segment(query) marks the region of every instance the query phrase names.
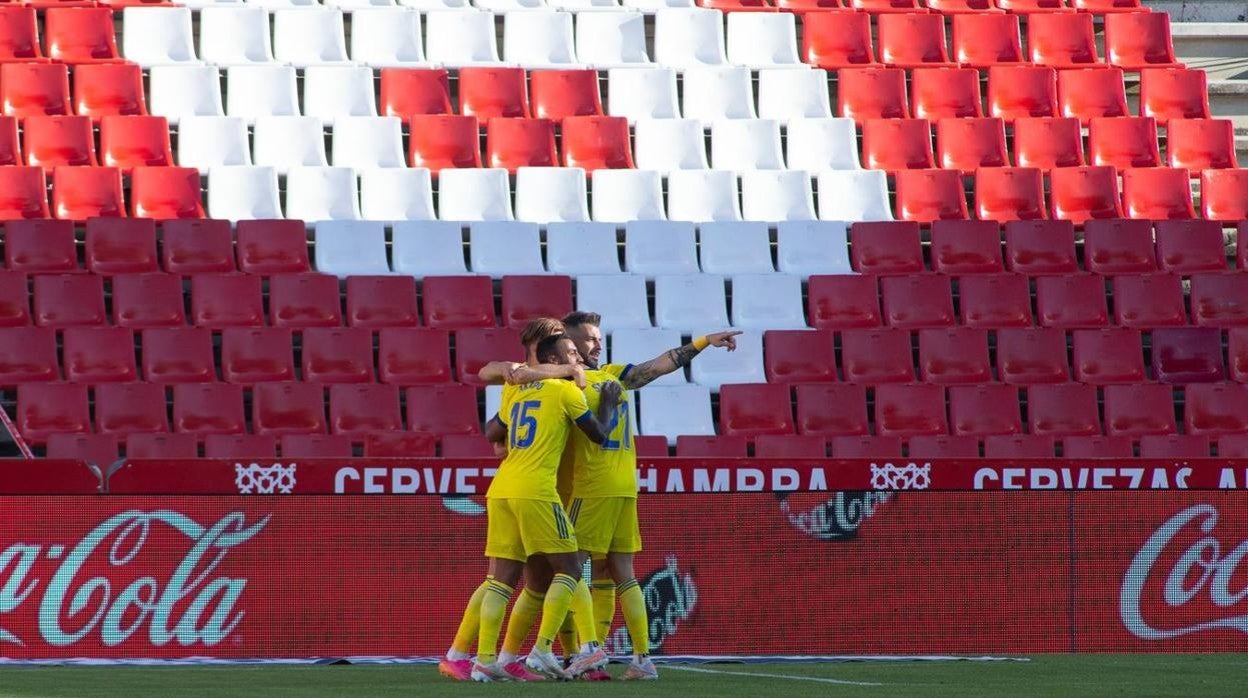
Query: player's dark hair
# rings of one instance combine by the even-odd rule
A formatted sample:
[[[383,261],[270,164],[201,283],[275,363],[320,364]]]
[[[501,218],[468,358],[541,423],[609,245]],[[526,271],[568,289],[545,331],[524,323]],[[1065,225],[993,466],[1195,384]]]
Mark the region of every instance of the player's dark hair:
[[[559,359],[559,354],[558,345],[560,341],[568,338],[566,334],[561,333],[548,336],[540,340],[537,345],[535,351],[535,355],[538,361],[542,363],[546,363],[551,359]]]
[[[579,327],[583,325],[591,325],[596,327],[600,326],[601,318],[600,314],[591,312],[578,311],[574,311],[565,316],[562,321],[565,328],[571,329]]]

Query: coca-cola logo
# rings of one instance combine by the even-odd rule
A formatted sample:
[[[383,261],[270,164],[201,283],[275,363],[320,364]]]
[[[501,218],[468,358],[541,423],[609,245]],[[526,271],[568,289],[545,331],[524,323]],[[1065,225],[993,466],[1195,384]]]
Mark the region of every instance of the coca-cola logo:
[[[1219,519],[1218,510],[1209,504],[1190,506],[1171,517],[1152,534],[1136,554],[1122,581],[1120,596],[1120,615],[1123,625],[1136,637],[1152,640],[1167,639],[1211,629],[1232,629],[1248,634],[1248,615],[1230,610],[1248,597],[1241,574],[1234,582],[1241,588],[1232,589],[1232,581],[1248,550],[1248,540],[1239,542],[1233,549],[1224,552],[1222,544],[1213,534]],[[1205,619],[1173,623],[1167,628],[1161,622],[1165,617],[1190,619],[1191,615],[1180,612],[1190,604],[1205,610]],[[1146,615],[1148,600],[1158,595],[1168,608],[1164,611]],[[1157,567],[1159,561],[1174,559],[1168,571]],[[1183,549],[1181,539],[1193,537],[1197,538]]]
[[[778,493],[781,512],[794,528],[817,539],[828,541],[855,539],[863,522],[875,515],[879,507],[897,495],[891,491],[849,491],[822,495],[814,506],[805,505],[813,495]]]
[[[213,575],[229,551],[253,538],[268,524],[268,516],[247,526],[244,513],[229,513],[207,528],[179,512],[164,510],[147,511],[129,510],[108,518],[73,545],[14,542],[0,553],[0,642],[25,646],[28,640],[4,628],[4,618],[29,603],[38,605],[38,631],[44,643],[56,647],[70,646],[94,634],[103,646],[117,646],[145,628],[149,644],[158,647],[174,642],[181,646],[216,646],[240,624],[246,612],[234,609],[247,584],[247,579]],[[139,556],[150,539],[159,533],[168,538],[168,532],[153,530],[167,526],[186,540],[187,550],[166,580],[149,575],[139,576],[121,588],[109,574],[88,577],[80,573],[87,567],[95,570],[131,567],[144,572]],[[59,561],[59,567],[47,578],[38,577],[37,566],[41,560]]]

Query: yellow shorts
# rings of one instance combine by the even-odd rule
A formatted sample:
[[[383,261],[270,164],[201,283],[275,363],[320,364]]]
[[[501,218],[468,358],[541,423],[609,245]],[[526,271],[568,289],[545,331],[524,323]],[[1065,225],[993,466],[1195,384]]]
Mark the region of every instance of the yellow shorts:
[[[637,499],[633,497],[594,497],[590,498],[573,498],[569,510],[571,519],[578,532],[578,538],[581,550],[601,554],[609,552],[634,553],[642,550],[637,511]]]
[[[556,502],[515,498],[487,498],[488,527],[485,553],[487,557],[504,558],[523,562],[530,556],[538,554],[574,553],[578,551],[577,536],[562,505]]]

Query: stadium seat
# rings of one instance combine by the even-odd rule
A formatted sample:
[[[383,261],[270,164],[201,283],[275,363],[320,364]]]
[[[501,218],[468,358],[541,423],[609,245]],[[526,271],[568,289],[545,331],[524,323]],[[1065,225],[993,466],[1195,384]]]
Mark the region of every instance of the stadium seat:
[[[277,171],[271,167],[225,166],[211,168],[208,173],[207,210],[210,217],[232,220],[273,219],[283,217],[278,197]]]
[[[201,196],[199,171],[194,168],[135,166],[131,172],[130,183],[131,216],[163,220],[185,218],[203,218],[205,214]]]
[[[1042,326],[1067,328],[1100,327],[1108,326],[1108,315],[1103,277],[1091,274],[1072,274],[1061,276],[1045,276],[1035,278],[1037,322]]]
[[[142,75],[138,65],[126,63],[79,64],[74,71],[74,113],[89,116],[95,121],[109,115],[147,115],[146,99],[144,93]]]
[[[979,168],[997,168],[1008,167],[1010,163],[1005,141],[1004,121],[996,118],[942,118],[936,122],[937,163],[941,168],[961,170],[965,176],[972,174]]]
[[[208,434],[204,440],[204,458],[233,459],[271,459],[276,457],[278,444],[277,437],[273,435],[245,434]]]
[[[808,295],[808,324],[812,327],[824,329],[857,329],[880,327],[882,322],[876,279],[872,276],[844,275],[822,275],[810,277]]]
[[[793,418],[790,390],[787,385],[765,383],[761,384],[747,384],[725,385],[720,392],[720,430],[725,435],[745,436],[749,440],[761,435],[793,434],[795,430]]]
[[[183,7],[126,7],[123,11],[122,53],[126,59],[146,67],[174,63],[194,63],[198,61],[194,49],[191,9]]]
[[[732,458],[746,458],[748,454],[748,442],[745,437],[734,435],[712,436],[679,435],[676,440],[676,456],[686,458],[700,458],[709,459]]]
[[[584,222],[590,220],[587,200],[585,170],[578,167],[521,167],[517,170],[515,182],[515,212],[517,220],[543,224],[555,222]]]
[[[798,119],[828,119],[833,117],[827,87],[829,77],[823,69],[797,70],[785,68],[759,70],[758,111],[760,118],[788,122]]]
[[[1001,64],[1023,63],[1024,59],[1022,52],[1019,19],[1015,15],[975,12],[964,14],[957,14],[952,17],[952,50],[951,59],[958,64],[978,68],[985,68]]]
[[[36,60],[44,57],[38,36],[36,9],[28,5],[5,6],[0,14],[0,60],[6,62]]]
[[[31,327],[7,327],[0,330],[0,385],[11,387],[24,383],[48,382],[58,380],[60,376],[57,354],[56,333],[53,328]]]
[[[163,383],[199,383],[216,381],[216,374],[213,359],[212,332],[205,328],[178,327],[146,329],[142,331],[142,367],[144,379],[150,382]],[[239,401],[241,413],[241,392]]]
[[[902,458],[902,441],[899,437],[876,436],[832,436],[829,447],[833,458]]]
[[[470,66],[476,64],[496,64],[500,62],[495,35],[495,18],[492,12],[439,11],[431,11],[425,16],[426,48],[426,58],[431,63],[451,67]]]
[[[1222,332],[1216,328],[1203,328],[1185,327],[1181,328],[1160,328],[1152,332],[1151,348],[1153,377],[1160,382],[1174,384],[1217,382],[1226,380],[1226,372],[1222,355]]]
[[[481,168],[481,157],[478,136],[478,121],[475,116],[443,115],[418,115],[411,118],[411,135],[408,154],[411,166],[428,168],[435,173],[445,168]]]
[[[933,271],[951,275],[974,274],[996,274],[1004,271],[1001,253],[1001,233],[999,225],[992,220],[979,221],[934,221],[931,228],[930,256]]]
[[[124,444],[127,459],[193,459],[198,457],[198,443],[194,435],[188,434],[148,433],[133,433],[126,435]]]
[[[744,334],[736,338],[738,348],[732,352],[716,352],[704,355],[691,366],[690,377],[693,383],[705,386],[716,392],[725,384],[746,383],[762,383],[766,380],[764,366],[762,337],[760,333],[755,332]],[[689,325],[696,328],[693,332],[694,336],[708,333],[724,326],[724,324],[706,325]]]
[[[1017,167],[982,168],[975,173],[976,214],[981,220],[1007,221],[1041,219],[1047,217],[1041,169]]]
[[[933,65],[946,65],[950,63],[946,48],[946,41],[943,17],[936,14],[906,13],[885,13],[877,16],[877,44],[880,61],[886,65],[904,68],[917,68]]]
[[[727,58],[730,63],[757,69],[773,67],[802,67],[796,43],[796,17],[791,13],[745,12],[729,12],[727,18]]]
[[[376,379],[373,365],[372,332],[368,329],[360,328],[317,327],[304,329],[302,333],[302,380],[327,384],[346,383],[372,383]]]
[[[709,123],[729,119],[755,119],[754,97],[750,70],[745,67],[693,67],[684,73],[682,111],[685,118],[696,119]]]
[[[450,96],[448,71],[443,68],[399,68],[389,67],[380,69],[380,96],[379,113],[384,116],[400,117],[405,123],[417,115],[453,114]]]
[[[1204,326],[1235,326],[1248,324],[1248,277],[1241,274],[1226,273],[1218,274],[1203,273],[1193,275],[1190,281],[1191,311],[1194,324]]]
[[[360,172],[361,216],[366,220],[401,221],[431,221],[435,218],[430,170],[426,168],[379,168]]]
[[[510,275],[502,279],[502,321],[506,326],[521,329],[531,320],[541,317],[562,317],[571,312],[573,306],[571,281],[569,277],[559,276],[536,276]]]
[[[789,121],[786,134],[786,161],[791,169],[818,172],[826,170],[860,170],[856,131],[853,120],[842,118],[821,119],[796,119]]]
[[[451,360],[449,348],[449,336],[447,330],[409,327],[390,327],[379,330],[378,372],[381,382],[402,385],[448,383],[452,381]]]
[[[1063,331],[1055,328],[1001,328],[996,335],[996,353],[997,371],[1000,381],[1009,384],[1030,385],[1048,383],[1064,383],[1070,379],[1066,350],[1066,339]]]
[[[1173,118],[1168,122],[1166,139],[1167,163],[1169,167],[1186,169],[1194,171],[1238,167],[1232,121],[1228,119],[1193,119]]]
[[[812,12],[803,15],[801,57],[804,62],[818,68],[829,70],[876,63],[871,39],[870,16],[864,13],[834,12]]]
[[[1191,458],[1207,458],[1210,454],[1210,439],[1206,436],[1171,434],[1173,435],[1145,435],[1140,438],[1140,458],[1149,458],[1182,459]]]
[[[759,458],[787,459],[816,458],[827,458],[827,441],[825,437],[816,435],[787,435],[762,435],[755,438],[755,456]]]
[[[578,12],[575,17],[575,52],[580,62],[601,69],[646,65],[650,63],[646,48],[644,16],[641,12],[614,10],[610,12]]]
[[[814,274],[851,274],[851,267],[846,239],[846,226],[842,223],[827,221],[822,222],[793,220],[780,222],[777,227],[777,250],[778,272],[797,274],[805,277]]]
[[[765,273],[736,275],[732,278],[733,296],[732,323],[734,327],[760,331],[768,329],[802,329],[806,327],[805,315],[801,294],[801,278],[796,275]]]
[[[251,165],[252,161],[246,123],[239,117],[207,116],[188,116],[182,117],[178,125],[178,164],[184,167],[190,167],[206,170],[216,166],[231,165]]]
[[[846,8],[851,8],[860,12],[882,13],[920,13],[924,11],[918,4],[916,0],[849,0],[846,4]]]
[[[285,175],[295,168],[305,166],[328,167],[325,146],[324,123],[320,118],[297,116],[261,116],[256,119],[254,131],[255,137],[254,161],[257,166],[273,167],[279,175]]]
[[[421,65],[425,64],[424,57],[420,13],[406,8],[395,9],[390,7],[369,7],[355,10],[351,13],[352,23],[350,54],[353,62],[374,67]]]
[[[908,440],[908,453],[910,458],[918,459],[939,458],[967,458],[974,459],[979,457],[979,442],[977,438],[969,436],[942,436],[920,435]]]
[[[657,119],[680,118],[675,68],[656,66],[619,69],[615,68],[608,70],[608,96],[607,111],[609,115],[627,118],[631,123],[641,119]]]
[[[254,124],[259,116],[300,116],[298,95],[296,89],[296,71],[291,65],[234,65],[227,69],[227,96],[226,113],[230,116],[241,117],[249,124]]]
[[[133,330],[121,327],[67,327],[62,331],[63,345],[63,363],[65,379],[72,382],[85,383],[129,382],[137,380],[137,368],[135,360]]]
[[[664,174],[681,169],[708,169],[708,164],[702,122],[692,119],[638,119],[635,126],[636,148],[636,166],[642,169],[655,170]]]
[[[39,63],[6,63],[0,66],[0,96],[3,102],[4,114],[21,118],[46,115],[69,115],[70,96],[67,66],[61,64]]]
[[[256,384],[252,390],[252,424],[256,435],[319,434],[327,432],[324,390],[322,386],[310,383],[277,382]]]
[[[1189,174],[1186,169],[1160,168],[1139,168],[1127,170],[1122,173],[1122,209],[1128,218],[1161,220],[1172,219],[1190,219],[1195,217]]]
[[[863,165],[870,169],[884,170],[891,174],[908,169],[927,169],[935,167],[930,126],[926,119],[870,119],[862,125],[863,140],[862,145]]]
[[[1073,69],[1059,71],[1057,77],[1058,92],[1060,103],[1060,116],[1079,119],[1086,128],[1093,118],[1108,117],[1129,117],[1126,99],[1123,71],[1116,67],[1092,69]]]
[[[728,319],[724,278],[713,274],[687,274],[683,275],[659,275],[655,277],[655,325],[660,328],[683,329],[698,326],[728,326]]]
[[[1217,442],[1217,450],[1218,456],[1225,458],[1243,458],[1248,452],[1248,435],[1240,434],[1234,435],[1226,435],[1219,438]]]
[[[669,220],[698,222],[711,221],[740,221],[741,217],[736,175],[732,171],[718,170],[677,170],[668,174],[668,207],[667,212]]]
[[[796,403],[796,426],[798,434],[828,436],[861,436],[869,434],[865,386],[852,384],[823,384],[819,385],[795,385]]]
[[[481,421],[478,411],[475,389],[464,385],[431,385],[427,386],[413,386],[405,389],[408,430],[440,435],[453,434],[479,434]]]
[[[944,119],[957,119],[981,117],[983,113],[980,94],[979,71],[973,68],[918,68],[913,71],[910,88],[912,116],[934,122]]]
[[[1035,118],[1018,118],[1014,123],[1014,155],[1018,166],[1049,170],[1062,167],[1080,167],[1085,164],[1079,120],[1071,118],[1039,117]]]
[[[880,279],[883,315],[887,324],[893,327],[908,328],[943,327],[954,325],[956,321],[952,298],[950,282],[947,277],[932,275],[914,275],[910,276],[887,276]]]
[[[1226,270],[1227,266],[1221,225],[1215,221],[1187,220],[1159,221],[1155,222],[1158,266],[1164,271],[1185,275],[1209,271],[1216,272]]]
[[[834,382],[838,381],[835,357],[834,333],[829,330],[766,330],[764,334],[764,368],[769,382],[789,384]]]
[[[924,271],[919,224],[912,222],[874,222],[856,223],[850,226],[850,248],[854,269],[863,274],[912,274]]]
[[[1032,385],[1027,390],[1028,431],[1034,435],[1057,437],[1098,435],[1102,433],[1097,400],[1097,390],[1095,386],[1076,383],[1057,383],[1046,385]]]
[[[547,268],[554,274],[609,274],[621,272],[616,246],[616,230],[613,225],[597,223],[555,223],[547,226]]]
[[[199,27],[200,53],[203,60],[208,63],[225,66],[258,63],[274,63],[268,13],[264,8],[252,5],[205,7],[199,11]]]
[[[415,326],[419,324],[419,314],[415,281],[412,277],[400,276],[349,276],[346,281],[346,317],[348,326],[371,328]],[[426,281],[426,315],[432,319],[434,315],[434,308],[427,303],[432,286]],[[451,283],[451,277],[438,277],[433,287]],[[444,311],[438,308],[438,320],[442,319]],[[439,295],[435,289],[433,295],[436,299]]]
[[[735,222],[705,223],[699,226],[700,258],[702,271],[717,274],[757,274],[774,272],[771,262],[769,233],[766,224]],[[626,253],[630,273],[691,273],[690,264],[697,256],[691,228],[687,229],[679,223],[659,224],[642,224],[626,224],[626,244],[631,241],[644,245],[630,256]]]
[[[216,329],[244,326],[262,326],[264,322],[260,277],[246,274],[202,274],[191,277],[191,318],[194,325]]]
[[[949,433],[945,407],[945,389],[937,385],[915,384],[888,384],[875,387],[875,428],[878,435],[906,438],[922,435],[941,435]]]
[[[743,219],[753,221],[813,221],[815,217],[813,193],[810,173],[798,170],[751,170],[743,173],[741,178]]]
[[[1202,436],[1218,436],[1248,432],[1248,385],[1231,383],[1188,384],[1184,389],[1185,413],[1185,426],[1188,434]]]
[[[1081,224],[1090,219],[1111,218],[1122,218],[1123,210],[1118,197],[1118,174],[1112,167],[1059,167],[1050,171],[1050,205],[1053,218]]]
[[[49,217],[45,178],[43,169],[38,167],[5,166],[0,168],[0,209],[0,220],[8,220]]]
[[[491,285],[488,277],[447,277],[427,277],[424,283],[424,300],[426,321],[429,327],[436,328],[459,329],[470,327],[493,327],[497,324],[494,315]],[[416,324],[416,299],[413,287],[410,299],[410,312],[404,314],[402,324],[389,319],[387,325],[404,324]],[[378,296],[375,304],[387,296]],[[387,316],[395,314],[391,311]],[[365,301],[362,295],[360,301]]]
[[[440,218],[444,220],[473,221],[504,221],[513,219],[507,170],[502,168],[482,169],[448,169],[439,175],[438,209]]]
[[[66,275],[35,275],[33,285],[33,320],[35,325],[60,328],[74,326],[107,324],[104,303],[102,277],[91,275]]]
[[[0,275],[0,326],[8,327],[29,325],[30,317],[27,286],[27,277],[24,272],[16,271],[2,271]]]
[[[733,171],[738,175],[753,170],[769,170],[784,169],[779,121],[760,119],[733,119],[717,121],[711,127],[711,164],[715,169]]]
[[[925,169],[921,170],[899,170],[895,175],[896,196],[895,201],[897,219],[925,223],[945,219],[964,220],[968,218],[967,203],[965,198],[961,174],[955,170]]]
[[[1107,434],[1113,436],[1137,436],[1149,434],[1169,434],[1177,431],[1173,396],[1171,386],[1159,384],[1136,384],[1132,385],[1108,385],[1104,387],[1104,421]]]
[[[1027,29],[1028,49],[1032,63],[1059,68],[1066,68],[1086,66],[1090,67],[1101,62],[1094,39],[1092,15],[1083,13],[1037,13],[1028,15]]]
[[[27,163],[23,157],[21,141],[18,135],[18,118],[11,116],[0,116],[0,166],[20,166]],[[4,20],[0,18],[0,26]]]
[[[1127,328],[1092,330],[1074,330],[1072,334],[1074,375],[1077,381],[1101,385],[1120,383],[1136,383],[1146,380],[1139,330]]]
[[[674,445],[678,435],[691,436],[714,436],[715,432],[711,409],[710,392],[707,388],[699,385],[683,386],[650,386],[637,391],[640,432],[645,435],[658,435],[667,438],[669,445]]]
[[[364,435],[364,457],[433,457],[437,451],[438,438],[434,435],[421,432],[372,432]],[[494,458],[492,446],[479,435],[448,435],[442,438],[444,457],[476,458],[481,457]],[[484,443],[485,451],[467,450],[461,452],[454,446],[449,446],[453,439],[466,439],[475,444]]]
[[[48,58],[70,64],[81,64],[97,61],[115,60],[121,57],[116,45],[113,21],[113,11],[108,8],[84,7],[53,7],[44,11],[44,35]]]
[[[1091,118],[1089,136],[1089,162],[1095,166],[1110,166],[1122,170],[1137,167],[1158,167],[1161,163],[1159,152],[1156,122],[1150,118],[1138,117]]]
[[[354,169],[343,167],[305,167],[293,167],[286,177],[286,213],[288,217],[311,223],[322,221],[341,221],[358,220],[361,216],[359,201],[358,182]]]
[[[631,329],[616,329],[611,333],[609,354],[611,362],[621,364],[638,363],[660,355],[682,344],[681,332],[677,330],[629,328]],[[687,385],[685,370],[681,368],[673,372],[662,375],[653,380],[649,385]]]
[[[535,70],[530,77],[530,96],[533,117],[548,119],[558,122],[568,117],[583,116],[602,116],[603,112],[596,71],[591,69],[565,69],[561,70]]]
[[[321,118],[328,123],[341,118],[361,116],[377,116],[377,111],[374,96],[374,76],[372,70],[365,66],[336,66],[312,66],[304,69],[303,110],[304,115]]]
[[[503,25],[503,59],[509,63],[521,65],[526,68],[539,68],[577,64],[574,45],[573,14],[541,9],[530,11],[505,13]]]
[[[244,272],[263,275],[305,272],[310,270],[307,248],[307,233],[302,223],[298,221],[268,220],[239,221],[237,225],[237,250],[239,269]]]
[[[392,264],[394,272],[419,277],[430,275],[463,275],[467,273],[463,249],[463,235],[461,223],[429,221],[395,223],[392,228]]]
[[[1186,325],[1187,319],[1184,308],[1182,283],[1180,277],[1166,274],[1146,274],[1135,276],[1115,276],[1113,292],[1114,296],[1115,322],[1120,326],[1143,328]]]
[[[358,438],[386,432],[401,432],[403,427],[398,386],[387,385],[348,385],[341,384],[329,386],[329,426],[332,434]]]
[[[1139,111],[1142,116],[1152,117],[1164,125],[1171,119],[1207,119],[1211,117],[1206,77],[1204,70],[1180,68],[1148,68],[1140,71]]]
[[[845,381],[873,385],[888,383],[907,383],[915,380],[910,334],[907,330],[891,328],[887,329],[864,329],[846,330],[841,334],[842,372]]]
[[[351,441],[348,437],[339,435],[307,434],[289,434],[281,437],[279,442],[282,458],[349,458],[353,457]]]
[[[327,274],[294,273],[290,274],[276,274],[270,277],[269,292],[270,324],[276,327],[306,328],[311,327],[337,327],[342,324],[338,280]]]
[[[843,68],[838,71],[837,90],[839,116],[852,119],[860,125],[871,119],[902,119],[910,117],[905,81],[905,71],[898,68]]]
[[[603,318],[601,328],[605,333],[620,328],[651,328],[652,324],[646,296],[646,278],[641,275],[612,275],[582,275],[577,278],[577,291],[576,295],[577,309],[602,313]]]
[[[47,171],[60,166],[97,166],[97,162],[94,138],[90,118],[83,116],[30,116],[23,120],[23,142],[27,165],[43,167]]]
[[[1057,73],[1053,68],[1042,66],[1021,65],[1017,66],[996,66],[989,68],[987,94],[988,115],[1011,122],[1017,119],[1059,116],[1059,106],[1057,86]]]
[[[950,430],[953,435],[966,436],[1008,435],[1022,432],[1017,388],[1010,385],[956,385],[948,388]]]
[[[1122,274],[1147,274],[1157,269],[1152,226],[1149,222],[1125,220],[1089,220],[1084,227],[1084,262],[1088,271],[1107,275]],[[1115,301],[1119,300],[1115,289]]]
[[[85,267],[93,273],[104,275],[152,272],[157,271],[156,228],[154,221],[98,218],[86,221]]]
[[[490,274],[496,278],[508,274],[544,274],[540,250],[540,233],[537,224],[520,222],[480,222],[471,224],[469,234],[469,250],[471,269],[476,273]]]
[[[62,167],[53,169],[53,178],[51,210],[54,216],[61,219],[80,220],[100,216],[109,217],[124,216],[127,211],[123,197],[121,172],[118,168],[106,167]]]
[[[116,434],[75,434],[53,433],[47,435],[47,443],[46,456],[51,459],[60,459],[81,460],[105,469],[117,460],[119,440]]]
[[[1055,446],[1055,438],[1030,434],[1015,434],[1013,435],[991,435],[984,438],[984,457],[991,459],[1022,459],[1049,458],[1053,457]]]
[[[727,64],[723,16],[719,10],[698,9],[662,9],[655,13],[654,36],[654,55],[657,63],[682,71],[699,66]]]
[[[288,328],[225,328],[221,334],[221,359],[220,364],[222,377],[226,382],[245,384],[274,381],[295,381],[294,356],[292,348],[292,331]]]
[[[1230,369],[1231,379],[1237,382],[1248,382],[1248,331],[1238,328],[1230,328],[1227,333],[1227,344],[1228,364]]]
[[[344,36],[343,13],[337,9],[314,7],[275,10],[272,14],[274,58],[279,62],[301,67],[312,66],[329,63],[343,63],[349,61]]]
[[[136,328],[175,327],[184,325],[186,321],[183,304],[181,278],[174,274],[121,274],[112,279],[112,304],[114,323],[119,326]]]
[[[633,168],[633,164],[627,119],[620,117],[588,116],[577,116],[564,119],[562,126],[563,166],[577,168],[590,172],[601,169]]]
[[[919,377],[922,382],[942,385],[973,384],[991,382],[992,376],[988,347],[988,336],[986,330],[970,328],[943,328],[939,329],[923,329],[918,332],[919,362]]]
[[[5,255],[7,268],[17,272],[46,273],[71,272],[79,270],[73,222],[67,221],[58,221],[46,219],[12,220],[5,223]],[[23,280],[22,287],[24,293],[25,285]]]
[[[820,220],[853,222],[874,221],[892,221],[893,217],[888,195],[886,173],[881,170],[849,170],[841,171],[830,170],[820,172],[817,179],[817,193]]]
[[[1073,0],[1072,4],[1075,9],[1094,14],[1107,14],[1121,12],[1138,12],[1144,10],[1139,0]]]
[[[332,162],[334,166],[354,168],[361,171],[377,168],[402,168],[406,166],[402,135],[402,120],[396,117],[349,116],[338,118],[333,124]]]
[[[34,444],[44,444],[51,433],[90,433],[92,429],[89,411],[87,386],[83,384],[67,383],[32,383],[17,386],[17,425],[24,439]]]
[[[1248,171],[1241,169],[1233,170],[1210,170],[1202,173],[1200,189],[1203,214],[1206,219],[1222,221],[1241,221],[1248,218]]]
[[[1160,68],[1183,67],[1176,60],[1170,28],[1170,18],[1167,13],[1135,12],[1131,13],[1110,13],[1105,16],[1105,52],[1108,63],[1130,71],[1156,67]]]
[[[1132,458],[1134,453],[1131,440],[1125,437],[1109,436],[1075,436],[1062,439],[1062,457],[1069,459]]]

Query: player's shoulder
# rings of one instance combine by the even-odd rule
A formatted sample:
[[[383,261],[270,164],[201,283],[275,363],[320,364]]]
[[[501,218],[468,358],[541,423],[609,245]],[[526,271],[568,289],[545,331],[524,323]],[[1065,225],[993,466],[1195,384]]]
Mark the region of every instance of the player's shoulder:
[[[622,364],[611,363],[599,366],[598,371],[605,373],[618,380],[622,378],[633,366],[632,364]]]

